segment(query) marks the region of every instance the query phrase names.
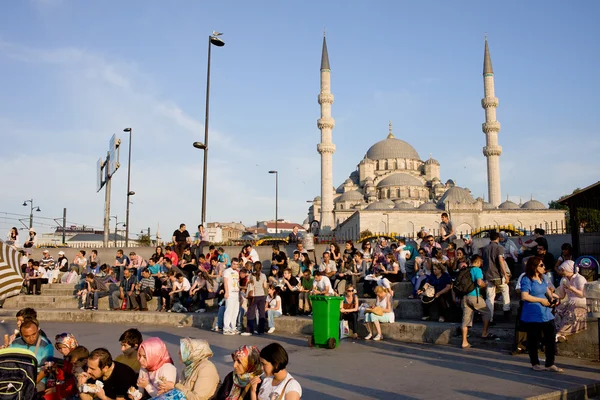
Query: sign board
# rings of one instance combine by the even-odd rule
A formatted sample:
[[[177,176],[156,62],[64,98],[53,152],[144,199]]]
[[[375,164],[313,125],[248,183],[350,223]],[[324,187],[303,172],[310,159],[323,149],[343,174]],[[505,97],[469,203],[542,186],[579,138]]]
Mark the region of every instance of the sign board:
[[[120,146],[121,140],[116,138],[116,135],[113,135],[110,140],[109,145],[109,155],[108,172],[108,176],[111,177],[116,171],[120,166],[119,160],[120,150]]]
[[[102,188],[104,186],[105,182],[103,174],[103,163],[102,158],[99,158],[97,162],[97,192],[99,192]]]

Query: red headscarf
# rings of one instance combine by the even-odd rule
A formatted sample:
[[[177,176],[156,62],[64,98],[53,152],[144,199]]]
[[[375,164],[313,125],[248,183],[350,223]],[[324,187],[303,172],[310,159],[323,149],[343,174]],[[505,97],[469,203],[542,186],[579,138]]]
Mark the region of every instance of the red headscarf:
[[[167,363],[173,364],[173,360],[170,356],[165,344],[162,340],[156,337],[150,337],[143,341],[140,346],[140,349],[143,349],[145,353],[147,362],[147,368],[146,368],[149,372],[158,370],[162,366]]]

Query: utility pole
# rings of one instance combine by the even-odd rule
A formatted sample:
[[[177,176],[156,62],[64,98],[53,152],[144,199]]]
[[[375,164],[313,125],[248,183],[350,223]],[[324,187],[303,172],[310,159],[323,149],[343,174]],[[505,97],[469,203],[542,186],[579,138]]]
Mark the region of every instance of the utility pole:
[[[63,216],[62,235],[62,244],[65,244],[66,242],[66,221],[67,209],[65,208],[63,208]]]
[[[104,230],[103,245],[105,248],[108,247],[109,237],[110,212],[111,183],[111,179],[108,175],[108,165],[110,162],[110,153],[107,154],[106,163],[107,177],[105,187],[105,203],[104,212],[105,210],[104,219]]]

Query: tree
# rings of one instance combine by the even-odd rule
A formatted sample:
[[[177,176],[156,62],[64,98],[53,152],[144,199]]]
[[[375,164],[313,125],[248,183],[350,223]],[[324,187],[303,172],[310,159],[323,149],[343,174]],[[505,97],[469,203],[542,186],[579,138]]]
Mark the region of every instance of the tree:
[[[150,237],[146,234],[140,234],[138,238],[138,242],[140,245],[141,246],[152,246],[152,242]]]
[[[361,232],[360,233],[360,239],[364,238],[365,237],[372,236],[373,234],[370,230],[366,229],[368,230],[365,230]]]
[[[600,231],[600,210],[584,207],[579,207],[577,210],[577,223],[584,232],[596,232]],[[550,209],[565,210],[567,211],[566,218],[570,221],[569,207],[558,202],[568,196],[564,195],[557,200],[550,201],[548,204]],[[571,225],[568,222],[567,227],[567,232],[570,232]],[[579,192],[581,188],[576,188],[572,194]]]

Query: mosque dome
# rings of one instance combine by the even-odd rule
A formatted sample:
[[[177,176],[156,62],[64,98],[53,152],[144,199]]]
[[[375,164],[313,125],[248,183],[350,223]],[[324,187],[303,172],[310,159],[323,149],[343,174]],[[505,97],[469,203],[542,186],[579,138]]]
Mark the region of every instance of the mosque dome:
[[[394,204],[391,200],[391,204],[386,201],[385,200],[389,200],[389,199],[382,200],[378,201],[377,201],[368,205],[365,210],[389,210],[394,208]]]
[[[483,207],[481,207],[485,210],[488,210],[495,209],[495,208],[491,203],[487,202],[484,201],[483,203]]]
[[[438,161],[430,156],[430,158],[429,159],[425,161],[425,165],[440,165],[439,161]]]
[[[428,202],[421,204],[418,208],[418,210],[423,210],[428,211],[430,210],[437,211],[438,209],[436,205],[433,201],[428,201]]]
[[[420,160],[420,157],[416,150],[409,144],[403,140],[397,139],[390,133],[387,138],[372,145],[367,152],[366,155],[369,159],[373,160],[394,159],[401,158],[416,160]]]
[[[506,202],[501,203],[498,207],[499,209],[508,210],[513,210],[520,209],[519,205],[509,200],[504,201]]]
[[[357,202],[364,201],[364,198],[363,194],[355,190],[351,190],[344,193],[340,196],[335,199],[334,198],[334,202],[341,202],[346,201]]]
[[[545,205],[539,201],[532,199],[524,203],[521,207],[522,209],[535,210],[540,210],[547,209]]]
[[[396,173],[386,177],[377,184],[377,187],[398,186],[423,186],[423,182],[414,176],[404,173]]]
[[[445,207],[446,202],[466,204],[471,204],[475,203],[475,200],[468,190],[457,186],[451,187],[445,192],[437,203],[438,207]]]
[[[402,210],[414,210],[415,208],[413,205],[407,202],[403,201],[395,201],[395,209]]]

